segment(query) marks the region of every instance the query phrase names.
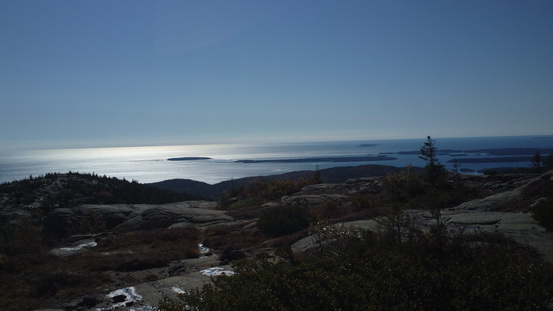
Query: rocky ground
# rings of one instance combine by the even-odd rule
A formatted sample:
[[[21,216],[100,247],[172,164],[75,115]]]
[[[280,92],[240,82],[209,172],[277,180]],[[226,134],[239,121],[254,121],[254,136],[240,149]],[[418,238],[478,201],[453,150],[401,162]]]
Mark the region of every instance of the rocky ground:
[[[298,192],[261,206],[231,211],[216,210],[216,202],[202,201],[190,201],[166,204],[84,204],[72,209],[64,208],[53,209],[46,217],[45,229],[55,231],[96,215],[107,220],[105,231],[94,234],[70,236],[49,251],[49,256],[60,262],[74,262],[77,258],[124,257],[137,257],[136,249],[114,249],[110,246],[115,236],[137,231],[144,231],[163,228],[192,228],[197,231],[197,254],[188,258],[169,261],[166,265],[133,269],[119,269],[105,272],[112,281],[98,286],[88,294],[68,299],[48,300],[51,310],[154,310],[164,295],[171,296],[194,289],[210,281],[212,277],[222,277],[233,274],[230,263],[233,259],[269,251],[283,240],[276,241],[260,234],[255,224],[256,218],[262,210],[275,205],[298,205],[321,209],[343,209],[356,203],[352,198],[360,194],[378,193],[382,186],[382,177],[350,179],[345,183],[330,184],[326,183],[307,186]],[[538,195],[528,196],[526,189],[545,183],[553,184],[553,172],[538,176],[512,176],[506,177],[466,176],[463,182],[480,189],[486,189],[490,195],[442,210],[442,217],[451,229],[500,232],[512,237],[519,242],[536,248],[548,262],[553,263],[553,235],[538,224],[532,216],[531,207],[544,198]],[[374,230],[379,229],[380,221],[369,213],[358,213],[353,217],[336,218],[340,226]],[[286,239],[295,253],[305,253],[316,247],[316,239],[305,230]],[[428,211],[418,209],[404,211],[422,228],[429,226],[434,220]]]

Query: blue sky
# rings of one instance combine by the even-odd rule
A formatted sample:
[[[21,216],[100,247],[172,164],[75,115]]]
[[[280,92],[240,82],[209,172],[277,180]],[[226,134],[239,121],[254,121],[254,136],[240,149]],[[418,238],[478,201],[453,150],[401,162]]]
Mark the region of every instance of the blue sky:
[[[289,1],[285,0],[219,1],[111,1],[8,0],[0,2],[0,145],[41,145],[66,146],[142,145],[266,141],[401,138],[553,134],[553,0],[417,1],[409,0]]]

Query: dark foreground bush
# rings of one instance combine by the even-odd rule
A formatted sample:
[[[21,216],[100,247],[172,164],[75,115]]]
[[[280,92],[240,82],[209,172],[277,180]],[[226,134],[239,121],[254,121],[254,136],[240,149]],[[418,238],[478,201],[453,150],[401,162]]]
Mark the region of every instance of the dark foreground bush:
[[[257,226],[266,234],[270,236],[279,236],[289,234],[307,228],[310,223],[310,215],[305,207],[295,206],[278,206],[269,209],[262,214],[257,221]]]
[[[535,207],[533,216],[538,222],[542,226],[549,230],[553,230],[553,197],[545,200],[540,201]]]
[[[547,305],[552,293],[552,270],[534,251],[499,235],[491,234],[475,234],[450,236],[438,244],[430,236],[424,235],[401,245],[390,244],[383,239],[367,232],[361,237],[349,238],[339,243],[340,247],[331,248],[325,252],[301,262],[293,259],[285,260],[276,263],[264,260],[252,260],[239,262],[235,267],[237,275],[229,277],[221,277],[188,295],[179,295],[178,301],[164,297],[159,308],[166,311],[183,310],[186,304],[193,310],[542,310]]]

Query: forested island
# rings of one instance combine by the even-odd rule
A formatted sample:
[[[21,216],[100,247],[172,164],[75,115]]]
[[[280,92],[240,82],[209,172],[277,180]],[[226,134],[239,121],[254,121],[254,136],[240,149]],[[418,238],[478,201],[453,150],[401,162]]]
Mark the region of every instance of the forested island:
[[[376,156],[365,156],[343,157],[318,157],[306,158],[284,159],[271,159],[249,160],[238,160],[235,162],[242,163],[300,163],[311,162],[315,163],[330,162],[363,162],[380,161],[395,160],[398,158],[382,155]]]
[[[189,161],[204,160],[208,160],[212,158],[208,157],[177,157],[175,158],[170,158],[166,160],[171,161]]]

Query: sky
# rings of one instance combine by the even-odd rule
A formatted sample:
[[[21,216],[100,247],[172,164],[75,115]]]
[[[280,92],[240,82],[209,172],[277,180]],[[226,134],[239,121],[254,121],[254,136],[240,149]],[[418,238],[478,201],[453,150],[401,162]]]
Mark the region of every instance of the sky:
[[[301,0],[219,0],[156,0],[81,0],[5,0],[0,2],[0,146],[111,146],[207,143],[409,138],[531,135],[553,135],[553,0],[393,0]]]

